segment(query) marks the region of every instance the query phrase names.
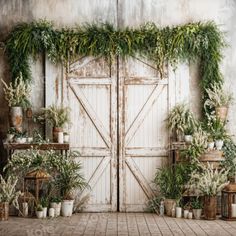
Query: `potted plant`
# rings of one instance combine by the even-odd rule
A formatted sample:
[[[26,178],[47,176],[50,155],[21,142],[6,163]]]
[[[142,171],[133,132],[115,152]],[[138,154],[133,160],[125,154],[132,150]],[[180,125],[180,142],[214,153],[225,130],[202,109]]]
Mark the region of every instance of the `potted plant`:
[[[66,132],[64,132],[64,143],[69,143],[69,134]]]
[[[38,219],[42,219],[43,217],[43,209],[42,205],[38,204],[36,208],[36,215]]]
[[[182,216],[182,207],[180,205],[180,199],[179,199],[177,200],[176,201],[176,206],[175,210],[176,214],[176,218],[181,218]]]
[[[215,145],[217,150],[221,150],[223,146],[224,143],[224,139],[228,136],[227,135],[225,128],[225,123],[223,122],[218,118],[215,119],[211,121],[211,125],[210,127],[212,135],[215,141]]]
[[[15,134],[14,138],[16,143],[17,143],[21,144],[26,143],[27,139],[27,137],[26,132],[17,131]]]
[[[204,106],[208,106],[212,109],[215,109],[216,115],[221,121],[225,121],[227,117],[228,109],[229,106],[233,99],[232,93],[226,92],[222,89],[221,85],[215,83],[215,84],[212,85],[211,88],[207,89],[206,90],[208,97],[208,98],[205,102]]]
[[[192,126],[187,126],[184,130],[184,135],[185,133],[184,139],[186,143],[191,143],[193,140],[194,127]]]
[[[218,170],[213,168],[213,165],[209,164],[205,165],[199,162],[198,164],[197,162],[197,167],[191,174],[191,176],[188,185],[191,190],[193,190],[198,193],[202,193],[204,196],[204,209],[205,219],[209,220],[213,220],[216,219],[217,200],[216,197],[219,192],[229,183],[227,179],[228,179],[228,171],[226,171],[223,167],[219,172]]]
[[[177,141],[182,141],[182,137],[186,128],[189,126],[190,127],[194,127],[195,123],[195,120],[192,113],[189,108],[187,108],[185,104],[178,104],[180,105],[176,105],[171,111],[168,117],[168,126],[172,132],[174,132],[177,138]]]
[[[44,120],[50,124],[53,128],[53,140],[54,142],[58,142],[58,138],[60,132],[63,140],[63,128],[67,122],[68,124],[69,122],[69,108],[67,107],[57,107],[56,105],[52,105],[47,108],[43,108],[43,115],[39,116],[38,119],[40,120]]]
[[[73,206],[75,195],[75,191],[82,190],[87,186],[87,184],[84,178],[81,173],[81,171],[82,167],[80,162],[74,160],[75,157],[74,154],[70,154],[68,158],[66,159],[62,157],[60,161],[57,163],[60,163],[58,167],[58,174],[55,179],[55,186],[58,188],[63,199],[62,204],[62,216],[71,216],[73,211]]]
[[[45,197],[41,198],[40,202],[43,209],[43,218],[46,218],[47,216],[48,201],[49,200]]]
[[[60,216],[61,208],[61,197],[51,197],[50,204],[50,208],[54,208],[55,212],[54,211],[55,217]]]
[[[154,181],[155,185],[159,188],[160,192],[160,193],[165,199],[164,203],[165,205],[166,215],[171,216],[172,214],[172,210],[177,201],[177,200],[181,199],[182,194],[185,187],[185,183],[187,183],[187,181],[189,173],[188,174],[189,169],[188,169],[187,165],[183,164],[175,164],[177,165],[164,167],[158,170],[156,173]]]
[[[19,206],[18,199],[21,194],[21,192],[20,191],[16,191],[16,185],[18,180],[17,177],[13,176],[9,176],[6,180],[0,174],[0,220],[8,220],[9,214],[9,205],[11,204],[19,210]]]
[[[10,127],[7,132],[7,140],[6,138],[7,142],[12,142],[17,131],[15,127]]]
[[[16,78],[14,82],[11,82],[9,86],[2,80],[2,81],[4,88],[5,98],[7,101],[10,108],[10,125],[20,131],[22,130],[23,114],[23,108],[29,107],[30,103],[28,99],[30,95],[30,86],[24,82],[21,72],[19,76],[19,77]]]
[[[213,150],[214,148],[215,143],[211,134],[208,138],[208,141],[207,146],[209,150]]]
[[[198,197],[194,198],[191,202],[191,206],[193,210],[193,214],[195,219],[198,220],[200,220],[202,212],[202,209],[203,205],[199,198],[200,197]]]

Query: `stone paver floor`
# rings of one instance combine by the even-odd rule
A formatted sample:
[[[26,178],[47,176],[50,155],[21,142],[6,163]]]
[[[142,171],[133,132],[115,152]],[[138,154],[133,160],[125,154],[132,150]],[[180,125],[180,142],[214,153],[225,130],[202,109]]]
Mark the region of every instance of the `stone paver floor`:
[[[121,236],[130,235],[175,235],[212,235],[217,236],[232,235],[236,235],[236,222],[230,222],[219,220],[212,221],[179,219],[167,217],[160,217],[155,214],[141,213],[80,213],[69,218],[61,217],[53,219],[45,219],[41,220],[32,218],[10,217],[9,221],[4,222],[0,222],[0,236],[47,236],[45,235],[56,236],[61,235],[65,236],[88,235],[123,235]]]

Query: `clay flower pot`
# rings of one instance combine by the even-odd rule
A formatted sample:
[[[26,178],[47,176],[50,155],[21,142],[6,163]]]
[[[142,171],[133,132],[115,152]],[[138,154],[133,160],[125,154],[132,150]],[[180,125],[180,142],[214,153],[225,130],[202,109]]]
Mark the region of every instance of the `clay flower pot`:
[[[22,107],[11,107],[9,113],[10,126],[15,128],[20,131],[22,130],[23,116],[23,111]]]
[[[217,205],[217,201],[216,196],[205,196],[204,199],[204,211],[205,219],[208,220],[215,220],[216,218]]]
[[[224,106],[220,106],[222,107],[216,107],[215,111],[216,109],[216,115],[221,121],[225,121],[227,117],[228,111],[228,107]]]

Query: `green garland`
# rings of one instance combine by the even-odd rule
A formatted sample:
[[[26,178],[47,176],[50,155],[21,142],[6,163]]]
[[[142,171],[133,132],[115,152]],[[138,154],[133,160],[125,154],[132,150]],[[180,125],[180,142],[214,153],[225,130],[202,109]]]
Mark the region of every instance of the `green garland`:
[[[52,23],[45,21],[28,23],[21,23],[14,28],[5,42],[7,54],[13,79],[17,77],[21,71],[25,81],[30,81],[31,77],[29,62],[29,56],[36,57],[37,53],[47,52],[49,59],[54,62],[65,62],[68,58],[72,58],[79,55],[84,56],[101,56],[107,58],[115,56],[122,56],[122,57],[138,55],[145,57],[155,62],[158,69],[162,76],[162,70],[164,62],[169,62],[174,66],[180,61],[184,61],[200,59],[201,84],[203,89],[209,88],[210,84],[214,82],[221,84],[223,80],[219,68],[219,64],[222,58],[221,50],[224,46],[223,36],[217,27],[213,22],[201,23],[192,23],[171,28],[167,27],[160,29],[156,27],[152,22],[142,26],[138,29],[128,28],[116,30],[112,25],[108,24],[97,25],[93,24],[88,24],[74,29],[64,28],[60,30],[54,29]]]

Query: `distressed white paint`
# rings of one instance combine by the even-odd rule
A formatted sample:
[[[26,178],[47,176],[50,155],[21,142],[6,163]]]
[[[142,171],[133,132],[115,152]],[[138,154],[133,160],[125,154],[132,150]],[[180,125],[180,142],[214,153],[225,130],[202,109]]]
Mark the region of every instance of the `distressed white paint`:
[[[102,58],[95,59],[84,57],[74,62],[69,65],[68,72],[64,81],[67,85],[63,95],[64,101],[71,109],[70,141],[71,149],[80,151],[81,156],[80,158],[83,164],[85,176],[91,189],[84,191],[83,195],[90,194],[90,201],[85,211],[117,211],[117,121],[117,109],[116,105],[117,101],[116,84],[117,78],[114,70],[115,64],[105,63]],[[90,78],[93,83],[89,82]]]

